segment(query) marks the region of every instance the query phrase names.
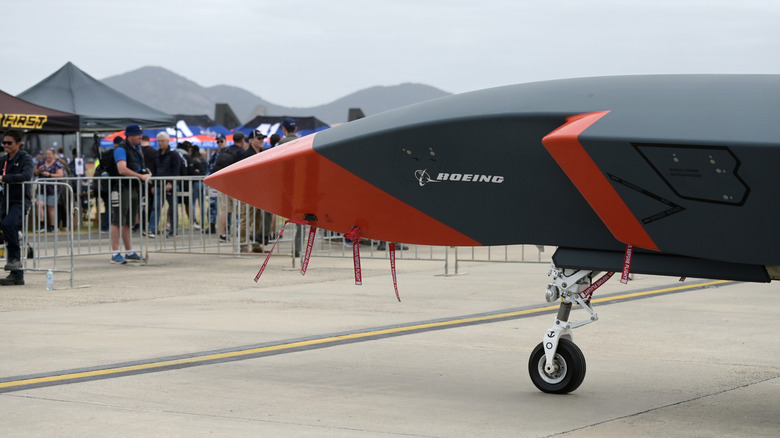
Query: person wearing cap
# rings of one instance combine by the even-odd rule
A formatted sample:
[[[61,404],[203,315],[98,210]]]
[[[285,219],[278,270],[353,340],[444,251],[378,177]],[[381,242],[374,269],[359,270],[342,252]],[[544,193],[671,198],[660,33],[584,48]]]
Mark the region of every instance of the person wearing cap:
[[[299,138],[295,133],[297,126],[295,119],[289,117],[283,118],[282,127],[284,137],[278,142],[277,147]],[[303,227],[299,224],[295,225],[296,233],[294,239],[295,256],[299,258],[302,245],[302,239]]]
[[[239,158],[239,160],[242,160],[263,151],[264,142],[266,135],[259,130],[253,130],[248,137],[249,140],[248,147],[244,149]]]
[[[218,211],[218,192],[213,189],[209,189],[209,222],[210,224],[209,233],[215,235],[217,232],[216,228]],[[215,163],[218,155],[227,145],[225,134],[218,134],[215,139],[218,149],[209,158],[207,164],[206,175],[211,175],[214,171]]]
[[[224,147],[218,150],[213,168],[214,173],[233,164],[239,160],[242,153],[248,148],[248,144],[245,139],[245,135],[242,132],[238,131],[233,134],[233,140],[234,144],[228,147]],[[219,242],[228,242],[227,231],[227,215],[233,213],[233,200],[228,195],[218,192],[218,224]]]
[[[141,257],[132,250],[130,227],[132,219],[131,212],[139,211],[140,187],[137,182],[128,179],[112,186],[110,195],[112,211],[110,233],[110,237],[113,254],[110,263],[123,264],[129,262],[142,262]],[[131,124],[126,127],[125,132],[126,139],[114,148],[113,155],[116,166],[116,174],[111,176],[120,176],[130,178],[138,178],[144,183],[153,175],[145,170],[143,155],[140,144],[143,133],[139,124]],[[120,234],[126,251],[125,258],[120,254],[119,247]]]
[[[284,138],[279,141],[277,145],[281,145],[288,142],[299,138],[297,134],[295,134],[297,128],[297,124],[294,118],[287,117],[283,119],[282,125],[282,129],[284,134]]]
[[[251,246],[251,251],[257,253],[263,253],[264,251],[262,244],[265,234],[261,234],[263,229],[261,221],[264,216],[264,212],[257,208],[246,204],[241,212],[239,228],[240,248],[240,253],[248,253]],[[253,130],[249,135],[249,146],[239,155],[239,160],[243,160],[263,151],[263,144],[266,137],[260,130]],[[271,218],[265,217],[267,223],[266,225],[270,230],[270,224]]]

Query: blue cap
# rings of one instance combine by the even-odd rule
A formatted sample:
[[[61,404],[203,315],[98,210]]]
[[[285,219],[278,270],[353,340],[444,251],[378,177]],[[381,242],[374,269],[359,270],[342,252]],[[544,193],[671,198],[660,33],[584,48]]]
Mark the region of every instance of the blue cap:
[[[284,128],[288,131],[290,131],[296,128],[296,123],[295,119],[291,118],[288,117],[283,120],[282,124]]]
[[[125,134],[126,137],[138,135],[142,135],[142,130],[140,125],[136,124],[131,124],[126,127]]]

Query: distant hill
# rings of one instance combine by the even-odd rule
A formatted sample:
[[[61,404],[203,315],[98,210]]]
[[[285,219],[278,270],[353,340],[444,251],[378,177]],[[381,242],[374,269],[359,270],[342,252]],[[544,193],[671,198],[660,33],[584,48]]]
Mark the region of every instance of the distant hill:
[[[228,103],[242,122],[249,121],[258,106],[264,107],[266,115],[312,116],[330,124],[347,122],[348,108],[361,108],[366,115],[370,115],[407,105],[451,94],[427,85],[409,83],[393,86],[377,86],[358,91],[330,103],[310,108],[295,108],[269,102],[239,87],[224,85],[204,87],[184,77],[161,67],[146,66],[133,71],[103,79],[103,83],[148,105],[170,114],[205,114],[213,118],[215,103]]]

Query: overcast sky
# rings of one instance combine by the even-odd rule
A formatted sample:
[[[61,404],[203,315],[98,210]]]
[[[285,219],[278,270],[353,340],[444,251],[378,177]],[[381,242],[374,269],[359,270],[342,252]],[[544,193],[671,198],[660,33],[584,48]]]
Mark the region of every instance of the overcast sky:
[[[236,0],[136,0],[129,2],[98,0],[37,0],[4,2],[1,44],[0,89],[16,96],[70,61],[99,80],[149,65],[162,66],[203,86],[224,84],[242,87],[271,102],[287,106],[312,106],[327,103],[366,87],[410,82],[427,84],[455,93],[515,83],[570,77],[654,73],[780,73],[780,0],[665,0],[643,1],[594,0],[304,0],[300,1]]]

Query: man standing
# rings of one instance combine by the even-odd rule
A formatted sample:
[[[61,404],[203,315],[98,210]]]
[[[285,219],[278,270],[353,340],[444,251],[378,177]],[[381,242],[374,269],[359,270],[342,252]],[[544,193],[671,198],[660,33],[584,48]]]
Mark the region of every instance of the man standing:
[[[144,163],[150,174],[154,175],[158,174],[156,167],[156,158],[158,153],[156,149],[151,146],[150,138],[146,135],[142,135],[140,145],[144,159]],[[155,196],[153,187],[148,187],[146,194],[147,198],[142,200],[143,209],[140,213],[141,217],[141,225],[145,234],[150,228],[146,224],[150,218],[155,204]],[[149,232],[149,237],[154,238],[155,236],[153,232]],[[141,196],[145,196],[143,190]],[[151,228],[153,230],[156,228]]]
[[[287,117],[283,120],[282,125],[282,129],[284,134],[284,138],[279,141],[277,145],[281,145],[288,142],[293,140],[299,138],[295,133],[297,126],[295,119]]]
[[[0,167],[2,171],[0,178],[0,226],[6,246],[8,264],[3,268],[7,271],[11,271],[9,276],[0,280],[0,285],[24,285],[24,274],[21,261],[21,251],[18,232],[22,216],[31,206],[30,186],[23,187],[21,183],[32,180],[33,174],[33,159],[28,153],[20,149],[22,144],[20,131],[6,131],[2,138],[2,144],[6,154],[0,160]]]
[[[241,155],[248,147],[243,133],[239,131],[233,135],[234,145],[218,150],[213,169],[214,173],[233,164],[239,160]],[[222,193],[218,193],[218,214],[219,238],[220,242],[227,242],[227,215],[233,212],[233,200],[227,195]]]
[[[163,203],[167,200],[169,208],[168,217],[171,221],[171,229],[167,236],[174,237],[174,231],[178,223],[178,217],[173,197],[173,181],[168,180],[166,181],[158,181],[154,188],[155,196],[155,203],[151,215],[149,229],[149,236],[155,235]],[[157,139],[159,150],[157,156],[155,168],[157,172],[156,176],[178,177],[180,173],[181,160],[176,152],[170,149],[170,138],[167,132],[163,131],[157,134]]]
[[[217,234],[216,226],[217,222],[218,200],[218,194],[216,190],[209,188],[209,222],[210,224],[209,233],[213,235]],[[226,137],[222,134],[218,134],[215,139],[218,147],[218,150],[210,156],[207,166],[207,171],[206,175],[211,175],[214,171],[216,160],[219,155],[226,147]]]
[[[295,133],[297,126],[295,119],[287,117],[282,121],[282,129],[285,137],[279,141],[277,145],[281,145],[299,138]],[[302,245],[303,233],[303,226],[299,224],[295,224],[296,233],[294,240],[295,256],[299,258]]]
[[[135,262],[141,262],[140,256],[132,251],[130,225],[134,208],[138,211],[140,190],[138,183],[131,178],[137,178],[145,182],[151,177],[151,173],[142,173],[144,169],[143,157],[140,145],[142,134],[141,125],[131,124],[126,127],[125,133],[126,139],[114,149],[114,159],[118,176],[128,177],[113,188],[110,194],[112,211],[110,234],[113,253],[110,263],[124,264],[128,261]],[[119,251],[119,244],[120,232],[126,251],[126,257],[122,257]]]
[[[239,235],[241,244],[240,248],[240,252],[244,253],[248,252],[251,244],[251,251],[257,253],[263,253],[264,251],[262,244],[263,240],[263,227],[261,227],[261,219],[263,216],[263,211],[247,204],[241,213],[239,229]],[[264,140],[266,136],[259,130],[253,130],[249,136],[249,146],[239,155],[239,161],[248,158],[262,151]],[[270,219],[268,219],[267,227],[270,227]]]

